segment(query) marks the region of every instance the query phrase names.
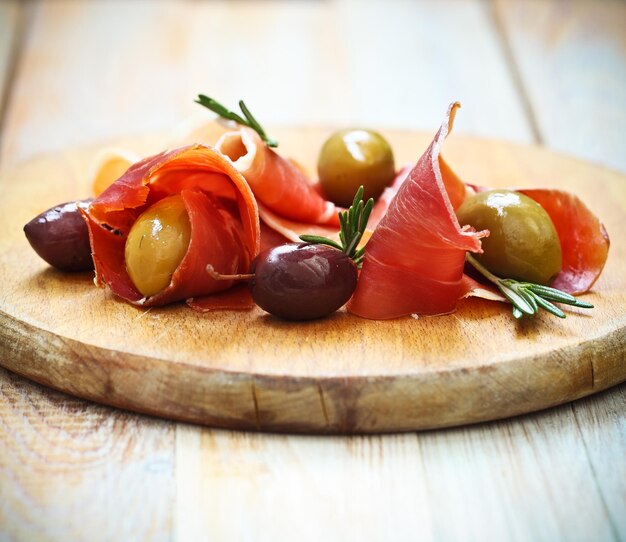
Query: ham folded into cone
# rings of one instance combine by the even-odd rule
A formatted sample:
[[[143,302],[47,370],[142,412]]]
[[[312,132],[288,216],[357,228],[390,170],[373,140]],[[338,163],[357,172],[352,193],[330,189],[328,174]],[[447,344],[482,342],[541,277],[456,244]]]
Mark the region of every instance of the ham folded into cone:
[[[453,311],[459,298],[463,295],[463,274],[466,251],[481,252],[480,238],[488,233],[461,228],[455,215],[439,159],[441,148],[452,126],[458,103],[450,105],[446,118],[430,146],[399,186],[398,191],[378,224],[367,245],[364,262],[356,291],[348,305],[349,312],[369,319],[389,319],[411,314],[443,314]]]
[[[145,306],[161,305],[194,297],[197,306],[203,296],[223,291],[231,287],[233,282],[214,279],[205,272],[208,263],[221,274],[246,273],[260,246],[260,228],[257,204],[249,185],[230,160],[214,149],[203,145],[191,145],[147,158],[135,164],[93,202],[84,214],[88,226],[96,274],[96,285],[109,286],[116,295],[132,303]],[[156,294],[146,298],[136,288],[127,271],[125,261],[125,243],[131,228],[141,213],[160,200],[173,195],[180,195],[187,211],[191,230],[189,245],[182,260],[172,275],[168,286]]]
[[[373,210],[368,227],[374,230],[367,246],[365,259],[356,292],[348,305],[350,312],[363,317],[375,319],[393,318],[409,314],[439,314],[453,311],[459,298],[471,296],[506,301],[492,285],[483,285],[463,273],[465,251],[480,252],[479,238],[489,232],[474,232],[466,227],[460,228],[454,212],[468,196],[490,188],[463,183],[441,157],[441,147],[452,126],[457,104],[452,104],[442,126],[430,146],[414,167],[403,169],[390,187],[386,189]],[[553,287],[571,294],[580,294],[589,290],[601,273],[607,258],[610,241],[604,226],[577,196],[560,190],[538,188],[517,190],[542,205],[554,224],[562,247],[562,269],[553,282]]]
[[[338,228],[339,222],[335,205],[321,196],[316,187],[298,166],[276,153],[263,142],[255,131],[242,127],[240,130],[224,134],[216,144],[216,148],[231,159],[234,165],[245,177],[260,205],[273,215],[294,223],[323,226]]]

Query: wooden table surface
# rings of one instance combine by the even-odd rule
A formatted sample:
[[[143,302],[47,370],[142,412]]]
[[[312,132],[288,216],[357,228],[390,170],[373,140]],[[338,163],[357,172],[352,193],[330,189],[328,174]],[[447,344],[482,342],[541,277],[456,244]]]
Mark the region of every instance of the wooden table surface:
[[[435,131],[450,100],[463,102],[455,128],[461,132],[545,146],[626,172],[626,2],[465,0],[360,2],[346,0],[308,1],[34,1],[0,0],[0,168],[10,167],[38,155],[148,132],[176,129],[181,120],[205,115],[191,100],[201,91],[233,104],[243,96],[266,125],[354,124]],[[582,540],[626,540],[626,385],[548,411],[504,421],[441,431],[366,437],[308,437],[222,431],[136,415],[69,397],[0,370],[0,540],[178,540],[304,540]]]

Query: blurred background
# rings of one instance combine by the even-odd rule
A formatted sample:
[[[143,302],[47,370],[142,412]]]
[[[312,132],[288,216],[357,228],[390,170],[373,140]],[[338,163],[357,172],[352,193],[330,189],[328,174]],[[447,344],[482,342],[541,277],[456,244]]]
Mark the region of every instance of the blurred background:
[[[457,100],[464,104],[456,123],[456,131],[517,142],[539,144],[626,171],[626,2],[616,1],[492,0],[258,0],[44,0],[34,1],[0,0],[0,50],[2,163],[13,164],[40,153],[154,131],[171,130],[184,119],[208,116],[192,100],[201,91],[233,107],[242,97],[265,125],[353,125],[435,131],[449,102]]]

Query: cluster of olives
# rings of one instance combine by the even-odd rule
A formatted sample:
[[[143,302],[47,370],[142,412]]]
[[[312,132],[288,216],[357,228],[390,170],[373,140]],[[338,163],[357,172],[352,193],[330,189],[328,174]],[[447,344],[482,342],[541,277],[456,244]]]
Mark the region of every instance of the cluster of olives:
[[[253,262],[249,287],[255,302],[267,312],[286,320],[307,320],[325,316],[335,311],[347,302],[356,288],[358,274],[357,265],[347,253],[325,244],[291,243],[262,252]],[[561,249],[558,236],[550,218],[541,206],[523,194],[506,190],[492,190],[468,198],[457,211],[459,222],[491,233],[482,243],[483,252],[475,258],[495,275],[547,285],[561,269]],[[138,218],[128,235],[125,247],[126,268],[133,283],[144,296],[151,296],[166,288],[188,249],[190,238],[189,219],[181,196],[170,196],[151,206]],[[359,186],[363,185],[365,198],[377,198],[394,177],[395,169],[392,151],[386,140],[376,132],[358,129],[336,132],[323,144],[318,163],[319,180],[326,197],[341,206],[349,206]],[[26,236],[37,253],[51,265],[65,271],[79,271],[93,268],[87,229],[78,208],[89,205],[88,200],[58,206],[39,215],[24,227]]]
[[[269,313],[287,320],[307,320],[319,318],[335,312],[349,300],[356,287],[358,275],[357,265],[349,255],[339,249],[321,244],[293,243],[273,248],[258,255],[251,267],[254,275],[249,284],[253,298],[258,305]],[[340,206],[347,207],[351,205],[359,188],[363,186],[363,200],[376,199],[393,180],[395,173],[394,159],[390,145],[383,136],[374,131],[361,129],[350,129],[336,132],[329,137],[323,145],[318,160],[318,174],[321,187],[326,198]]]

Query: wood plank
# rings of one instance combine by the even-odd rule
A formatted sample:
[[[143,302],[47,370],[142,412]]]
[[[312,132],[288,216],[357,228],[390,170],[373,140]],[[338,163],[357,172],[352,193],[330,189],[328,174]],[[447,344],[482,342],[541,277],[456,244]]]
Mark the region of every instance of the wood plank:
[[[595,482],[598,486],[604,506],[610,521],[610,525],[618,541],[626,532],[626,463],[622,459],[626,450],[626,386],[622,386],[609,393],[593,398],[587,398],[572,404],[572,408],[583,439]]]
[[[177,427],[177,491],[175,536],[178,540],[195,541],[204,539],[207,533],[223,541],[320,540],[389,540],[391,532],[397,541],[516,540],[551,541],[618,540],[602,502],[570,406],[508,421],[444,431],[339,439],[251,434],[219,431],[181,425]],[[626,385],[598,396],[597,405],[624,401]],[[613,463],[616,478],[624,473],[624,466]]]
[[[498,0],[495,5],[497,17],[504,30],[544,143],[552,148],[602,163],[626,171],[626,155],[623,151],[626,146],[626,47],[626,3],[609,1],[599,2],[580,0],[569,2],[554,2],[515,0]]]
[[[623,129],[626,119],[626,40],[623,30],[626,19],[626,4],[618,2],[499,2],[495,3],[497,18],[502,25],[543,141],[553,148],[583,156],[617,168],[626,169],[626,160],[622,151],[626,144],[626,136]],[[578,402],[573,408],[594,478],[609,520],[613,535],[617,539],[625,532],[626,504],[626,473],[615,473],[616,458],[623,456],[625,448],[624,437],[623,395],[610,396],[608,400]]]
[[[0,93],[3,93],[6,88],[8,81],[7,77],[11,60],[14,54],[15,40],[18,29],[18,23],[20,15],[20,6],[18,0],[3,0],[0,4]]]
[[[19,30],[19,25],[21,18],[21,9],[18,0],[7,0],[0,2],[0,129],[1,131],[6,106],[8,90],[12,66],[17,52],[17,37]]]
[[[483,426],[421,435],[421,449],[426,461],[427,483],[431,489],[430,499],[434,504],[434,525],[444,541],[465,538],[464,533],[469,532],[467,539],[522,540],[616,540],[608,514],[602,503],[574,418],[567,408],[559,407],[539,414]],[[601,402],[611,402],[615,396],[624,397],[626,386],[602,395]],[[623,465],[614,474],[623,474]]]
[[[431,504],[423,484],[424,472],[414,434],[383,437],[357,437],[346,439],[251,434],[217,431],[179,425],[177,431],[177,454],[178,461],[175,535],[178,540],[199,541],[208,531],[216,539],[227,541],[300,540],[304,542],[324,540],[388,540],[391,532],[395,541],[415,540],[415,533],[423,533],[419,540],[431,540],[430,529]]]
[[[174,424],[165,421],[155,420],[91,404],[38,386],[0,368],[0,520],[0,539],[25,542],[33,540],[59,541],[68,540],[169,540],[172,526],[172,504],[175,495],[174,476]]]
[[[353,124],[434,130],[446,105],[457,98],[465,104],[467,112],[456,126],[458,130],[526,142],[533,138],[508,72],[485,4],[477,0],[449,1],[363,3],[346,0],[335,2],[187,2],[163,1],[156,10],[150,1],[79,2],[62,0],[38,3],[16,85],[15,100],[7,118],[7,131],[12,134],[1,153],[9,165],[38,153],[59,150],[87,142],[175,127],[185,116],[207,117],[192,100],[198,92],[210,93],[232,105],[243,96],[265,124]],[[474,30],[469,37],[464,32],[469,26]],[[476,81],[489,81],[489,85],[478,85]]]

